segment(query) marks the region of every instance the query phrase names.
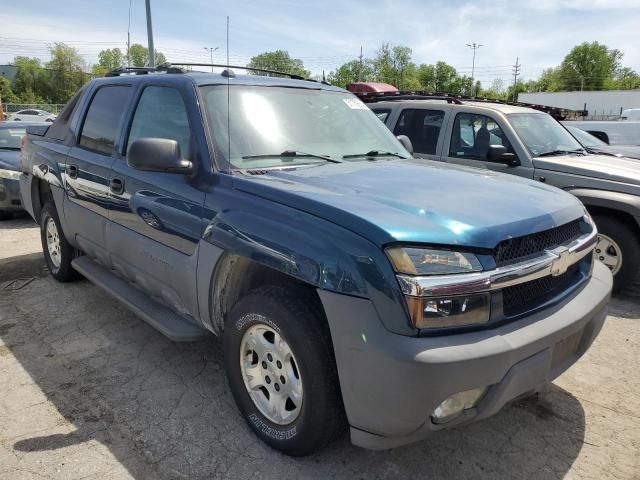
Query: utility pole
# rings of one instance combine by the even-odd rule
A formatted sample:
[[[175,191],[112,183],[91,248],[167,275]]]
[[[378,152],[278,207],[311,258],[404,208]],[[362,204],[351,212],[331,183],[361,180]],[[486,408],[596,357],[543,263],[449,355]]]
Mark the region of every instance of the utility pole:
[[[148,39],[148,66],[152,68],[155,67],[155,56],[153,38],[151,10],[150,0],[145,0],[146,10],[147,29]]]
[[[583,91],[584,85],[584,76],[582,75],[580,75],[581,81],[581,91]]]
[[[513,101],[517,101],[517,91],[516,93],[517,77],[519,76],[520,72],[521,64],[519,64],[519,59],[517,56],[516,62],[514,66],[512,71],[514,76],[513,91]]]
[[[475,97],[475,76],[474,78],[475,70],[475,62],[476,52],[479,48],[483,46],[482,44],[476,44],[475,42],[471,44],[467,44],[467,46],[473,50],[472,65],[472,80],[471,95]]]
[[[363,49],[361,45],[360,49],[359,62],[358,79],[357,77],[358,82],[361,82],[362,78],[363,60]]]
[[[132,0],[129,0],[129,14],[128,19],[127,40],[127,67],[130,67],[130,38],[131,20],[131,16]]]
[[[210,63],[213,64],[213,53],[219,49],[219,47],[204,47],[204,49],[210,53]],[[211,65],[211,69],[212,73],[214,71],[214,67],[212,66]]]

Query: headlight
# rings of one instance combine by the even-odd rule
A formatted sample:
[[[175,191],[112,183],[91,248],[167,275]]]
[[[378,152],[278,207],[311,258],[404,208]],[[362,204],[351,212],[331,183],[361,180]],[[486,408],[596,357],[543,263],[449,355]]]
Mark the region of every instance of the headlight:
[[[419,297],[405,296],[407,303],[412,323],[417,329],[432,329],[470,326],[484,324],[490,320],[490,294],[486,293],[453,296],[449,297]]]
[[[481,271],[482,267],[476,256],[470,253],[425,248],[397,247],[393,247],[385,250],[396,272],[412,275],[435,275],[465,273]]]
[[[439,297],[405,295],[412,324],[419,329],[434,329],[469,326],[482,324],[488,322],[490,318],[491,302],[489,293],[472,293],[474,294]],[[397,273],[407,275],[427,276],[464,274],[482,271],[482,265],[476,256],[470,253],[428,248],[393,247],[386,250],[387,255]]]
[[[0,178],[15,180],[19,180],[20,176],[20,172],[18,171],[8,170],[4,169],[0,169]]]

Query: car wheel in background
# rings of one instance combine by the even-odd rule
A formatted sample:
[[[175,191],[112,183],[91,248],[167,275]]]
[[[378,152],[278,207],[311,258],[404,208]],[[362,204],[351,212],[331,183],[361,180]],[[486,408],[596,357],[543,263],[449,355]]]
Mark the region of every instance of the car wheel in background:
[[[240,411],[257,436],[273,448],[294,456],[306,455],[323,447],[343,432],[346,424],[329,330],[317,299],[305,289],[270,286],[257,289],[240,299],[227,318],[223,339],[224,347],[224,362],[230,388]]]
[[[614,277],[613,293],[617,293],[633,283],[640,269],[640,249],[638,244],[640,240],[634,230],[624,222],[614,217],[599,215],[594,215],[594,220],[598,229],[599,237],[594,254],[596,259],[602,262],[611,270]]]
[[[74,257],[74,250],[65,237],[62,231],[55,205],[51,199],[43,206],[40,219],[41,238],[44,256],[49,270],[52,276],[57,280],[61,282],[69,282],[81,277],[71,266],[71,262]]]

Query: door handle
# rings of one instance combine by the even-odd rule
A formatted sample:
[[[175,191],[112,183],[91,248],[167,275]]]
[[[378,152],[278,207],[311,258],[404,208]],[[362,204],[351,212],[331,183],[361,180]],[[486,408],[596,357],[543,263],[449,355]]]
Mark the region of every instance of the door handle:
[[[70,177],[68,178],[76,179],[78,176],[78,167],[74,165],[68,165],[67,168],[67,175]]]
[[[117,194],[122,194],[124,191],[124,182],[122,179],[116,178],[112,178],[110,182],[110,189],[112,193]]]

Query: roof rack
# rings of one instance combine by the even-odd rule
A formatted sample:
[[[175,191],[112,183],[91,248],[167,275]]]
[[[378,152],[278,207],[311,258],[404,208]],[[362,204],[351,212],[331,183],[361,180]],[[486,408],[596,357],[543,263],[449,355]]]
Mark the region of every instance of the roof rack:
[[[521,102],[514,102],[483,97],[478,97],[462,95],[454,95],[443,93],[438,93],[414,91],[400,91],[396,93],[372,92],[354,92],[359,98],[365,102],[412,100],[444,100],[449,103],[460,104],[467,102],[476,102],[500,104],[525,107],[545,112],[558,120],[564,120],[568,118],[575,118],[588,115],[586,111],[578,110],[573,110],[537,104],[533,104]]]
[[[311,79],[295,74],[275,70],[234,65],[206,63],[184,63],[182,62],[176,63],[167,62],[155,67],[120,67],[109,72],[104,76],[110,77],[128,74],[144,75],[145,74],[162,72],[169,73],[188,73],[188,70],[181,68],[181,66],[190,67],[196,66],[225,68],[224,75],[233,77],[234,75],[230,69],[238,69],[285,76],[292,79],[316,82],[316,80]],[[327,82],[323,81],[319,83],[330,85]]]
[[[414,94],[410,93],[406,94],[402,92],[398,94],[390,93],[385,93],[381,94],[377,92],[364,92],[355,94],[363,100],[372,102],[383,101],[421,100],[440,100],[455,104],[462,104],[462,102],[456,97],[448,95],[418,94]]]
[[[120,67],[110,71],[104,77],[113,77],[128,74],[143,75],[151,73],[163,72],[168,73],[186,73],[186,70],[176,67],[168,63],[164,63],[155,67]]]

